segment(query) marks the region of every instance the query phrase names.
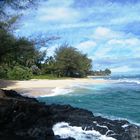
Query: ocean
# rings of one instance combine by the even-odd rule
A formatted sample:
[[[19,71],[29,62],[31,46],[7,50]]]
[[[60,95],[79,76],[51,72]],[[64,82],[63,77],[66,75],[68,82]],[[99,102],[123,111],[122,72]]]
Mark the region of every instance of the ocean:
[[[67,89],[58,89],[58,88],[54,90],[54,96],[40,97],[39,100],[47,103],[48,104],[53,104],[51,103],[60,104],[69,104],[75,107],[83,108],[92,111],[94,115],[98,115],[111,119],[123,119],[127,120],[132,123],[134,123],[140,125],[140,75],[135,75],[137,76],[116,76],[93,78],[94,79],[106,79],[111,81],[111,82],[104,84],[106,83],[98,84],[82,84],[72,85]]]

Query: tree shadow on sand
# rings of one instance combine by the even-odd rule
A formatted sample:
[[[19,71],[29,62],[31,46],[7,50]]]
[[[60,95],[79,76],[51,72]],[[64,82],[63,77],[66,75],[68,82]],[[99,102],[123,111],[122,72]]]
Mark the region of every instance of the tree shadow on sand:
[[[0,78],[0,88],[5,88],[12,85],[16,84],[16,81],[5,80],[1,80]]]

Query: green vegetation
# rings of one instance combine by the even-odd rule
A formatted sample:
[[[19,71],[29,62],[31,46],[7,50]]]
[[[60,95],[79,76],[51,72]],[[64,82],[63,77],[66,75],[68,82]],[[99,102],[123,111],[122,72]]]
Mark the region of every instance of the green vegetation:
[[[33,74],[32,79],[59,79],[54,75],[50,74],[46,74],[44,75],[34,75]]]
[[[97,71],[89,71],[88,75],[89,73],[89,75],[98,76],[107,76],[111,74],[111,70],[107,69],[103,70]]]
[[[28,39],[23,37],[21,38],[16,38],[12,33],[5,29],[6,25],[2,26],[1,24],[0,33],[0,78],[20,79],[28,79],[32,76],[29,76],[30,74],[28,72],[27,67],[28,69],[35,65],[39,67],[41,65],[41,61],[44,59],[45,55],[45,53],[44,52],[40,52],[35,46],[33,42]],[[20,74],[24,74],[24,75],[25,76],[20,76]],[[27,73],[29,74],[25,75]],[[27,72],[22,72],[25,71]]]
[[[46,53],[44,52],[40,52],[37,48],[33,41],[23,37],[21,38],[17,38],[11,33],[3,27],[1,25],[0,32],[0,62],[0,78],[5,78],[18,80],[25,79],[30,79],[32,74],[37,75],[43,75],[49,74],[54,75],[50,78],[59,77],[85,77],[90,69],[91,69],[91,60],[87,58],[88,57],[84,54],[83,54],[73,47],[69,46],[66,44],[61,46],[55,51],[55,55],[50,57],[49,58],[48,56],[46,60]],[[51,77],[46,77],[47,79]]]
[[[87,57],[85,54],[83,54],[77,50],[77,49],[66,44],[64,44],[55,50],[55,52],[54,56],[48,57],[45,62],[46,63],[42,64],[42,72],[45,74],[49,74],[53,75],[57,77],[83,77],[87,76],[87,75],[91,68],[92,67],[91,62],[93,62],[89,59]]]
[[[16,27],[15,24],[19,18],[21,16],[17,15],[7,15],[6,10],[5,11],[6,7],[7,6],[14,10],[16,9],[20,10],[21,9],[28,8],[29,4],[34,4],[32,0],[25,2],[24,4],[18,0],[10,0],[5,1],[0,1],[0,78],[7,79],[11,79],[18,80],[35,78],[38,79],[53,79],[69,77],[85,77],[89,74],[96,75],[107,75],[111,73],[110,70],[106,69],[105,71],[95,72],[96,71],[91,71],[92,66],[92,62],[87,56],[87,55],[82,53],[75,48],[66,44],[64,44],[59,47],[55,50],[55,52],[54,56],[49,56],[48,58],[46,52],[39,51],[39,49],[43,44],[43,47],[46,46],[46,42],[58,39],[59,38],[53,37],[47,38],[43,40],[39,38],[32,39],[23,37],[16,37],[13,33],[14,28]]]
[[[32,73],[30,69],[25,67],[15,66],[13,69],[8,71],[7,75],[9,79],[16,80],[20,80],[25,79],[26,80],[31,79],[32,75]]]
[[[55,67],[57,71],[56,72],[58,76],[75,77],[85,77],[90,69],[91,69],[92,65],[91,64],[92,61],[85,55],[87,54],[83,54],[77,50],[77,49],[67,45],[62,45],[60,48],[56,49],[54,59],[55,57]]]
[[[5,65],[0,65],[0,78],[5,79],[9,78],[8,77],[7,75],[9,68]]]
[[[52,80],[63,79],[67,79],[72,77],[57,77],[56,75],[50,74],[46,74],[44,75],[32,75],[32,79],[48,79]]]

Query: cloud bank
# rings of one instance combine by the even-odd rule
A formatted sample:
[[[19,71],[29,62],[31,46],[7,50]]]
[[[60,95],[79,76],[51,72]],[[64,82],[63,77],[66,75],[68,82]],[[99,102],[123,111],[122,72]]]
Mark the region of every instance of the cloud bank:
[[[25,11],[25,15],[22,20],[22,27],[15,33],[22,36],[27,36],[35,34],[38,32],[55,34],[59,34],[61,38],[60,42],[67,42],[81,51],[88,54],[89,57],[93,59],[93,69],[101,69],[107,67],[111,69],[115,72],[133,72],[131,71],[139,72],[140,68],[139,59],[140,61],[140,15],[139,17],[140,9],[140,1],[136,0],[100,0],[96,1],[90,0],[60,0],[62,1],[54,0],[49,0],[47,1],[43,0],[36,11],[32,9]],[[56,48],[57,44],[53,44],[49,49],[50,50],[49,55],[53,54],[54,48]]]

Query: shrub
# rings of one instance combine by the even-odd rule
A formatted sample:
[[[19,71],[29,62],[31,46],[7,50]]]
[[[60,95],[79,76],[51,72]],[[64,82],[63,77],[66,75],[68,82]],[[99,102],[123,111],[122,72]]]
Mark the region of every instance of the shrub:
[[[32,75],[32,73],[30,69],[25,67],[17,66],[16,65],[13,69],[8,71],[8,78],[14,80],[26,80],[31,79]]]
[[[36,75],[40,75],[41,74],[41,70],[37,67],[39,66],[34,65],[32,66],[30,67],[32,68],[30,68],[33,74]]]
[[[7,66],[0,66],[0,78],[7,78],[7,73],[9,69]]]

